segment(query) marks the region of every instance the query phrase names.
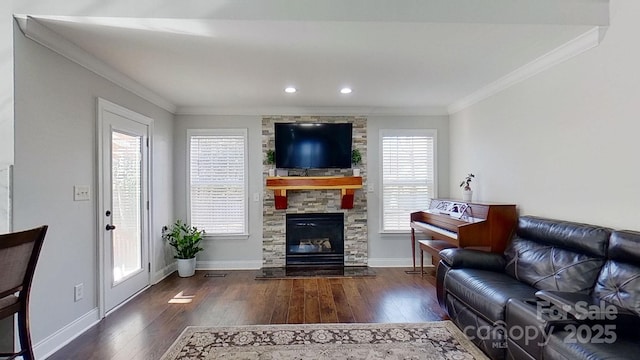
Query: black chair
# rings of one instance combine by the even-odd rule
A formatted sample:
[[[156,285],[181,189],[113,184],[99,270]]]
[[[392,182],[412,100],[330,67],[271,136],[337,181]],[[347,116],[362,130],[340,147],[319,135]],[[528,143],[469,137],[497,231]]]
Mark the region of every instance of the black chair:
[[[30,290],[37,262],[48,226],[43,226],[35,229],[0,235],[0,320],[18,313],[18,332],[20,347],[20,351],[13,353],[0,353],[0,358],[14,359],[20,356],[25,360],[35,360],[30,336],[29,321],[29,304]]]

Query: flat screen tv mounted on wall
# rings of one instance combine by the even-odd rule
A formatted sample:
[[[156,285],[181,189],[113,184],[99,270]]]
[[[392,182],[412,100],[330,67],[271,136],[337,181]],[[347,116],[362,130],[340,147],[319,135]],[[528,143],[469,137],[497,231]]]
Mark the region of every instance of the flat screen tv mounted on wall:
[[[351,168],[352,133],[352,123],[274,123],[276,168],[295,169]]]

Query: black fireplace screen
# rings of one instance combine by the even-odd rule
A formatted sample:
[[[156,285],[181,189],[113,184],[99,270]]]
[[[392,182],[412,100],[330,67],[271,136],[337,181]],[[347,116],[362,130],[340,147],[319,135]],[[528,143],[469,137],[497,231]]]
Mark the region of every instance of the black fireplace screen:
[[[344,265],[344,213],[309,213],[307,214],[287,214],[286,219],[286,262],[287,266]]]

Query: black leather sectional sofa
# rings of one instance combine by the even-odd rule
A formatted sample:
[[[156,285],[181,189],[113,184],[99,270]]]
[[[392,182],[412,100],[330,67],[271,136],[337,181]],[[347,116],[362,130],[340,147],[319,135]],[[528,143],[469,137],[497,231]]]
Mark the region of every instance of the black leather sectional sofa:
[[[447,311],[452,321],[492,359],[640,359],[640,232],[612,230],[604,227],[526,216],[519,218],[513,239],[503,255],[464,249],[448,249],[440,252],[441,259],[437,271],[437,286],[439,302]]]

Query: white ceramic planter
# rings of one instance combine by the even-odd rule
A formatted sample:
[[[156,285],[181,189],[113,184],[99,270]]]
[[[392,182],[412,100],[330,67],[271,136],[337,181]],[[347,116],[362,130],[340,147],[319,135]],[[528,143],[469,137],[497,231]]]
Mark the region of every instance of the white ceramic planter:
[[[272,168],[268,169],[268,176],[270,177],[274,177],[276,173],[276,169],[275,168]]]
[[[463,201],[469,202],[472,201],[472,197],[473,191],[471,190],[464,190],[463,193]]]
[[[354,168],[352,169],[353,171],[353,176],[360,176],[360,169],[358,168]]]
[[[178,276],[182,277],[189,277],[195,275],[196,259],[195,257],[191,259],[177,259]]]

